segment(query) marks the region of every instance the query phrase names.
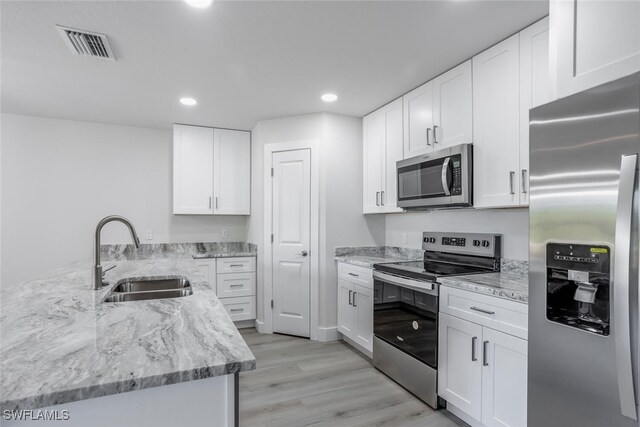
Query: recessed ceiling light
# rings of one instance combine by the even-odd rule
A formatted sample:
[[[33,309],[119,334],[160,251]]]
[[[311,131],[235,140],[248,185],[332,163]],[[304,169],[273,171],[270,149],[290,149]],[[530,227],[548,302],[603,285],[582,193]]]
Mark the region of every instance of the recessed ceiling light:
[[[187,106],[193,106],[197,104],[197,101],[193,98],[188,97],[184,97],[180,99],[180,103]]]
[[[187,4],[195,8],[202,9],[209,7],[213,2],[213,0],[184,0]]]
[[[329,93],[321,95],[321,99],[325,102],[333,102],[337,100],[338,98],[338,96],[334,94],[330,93]]]

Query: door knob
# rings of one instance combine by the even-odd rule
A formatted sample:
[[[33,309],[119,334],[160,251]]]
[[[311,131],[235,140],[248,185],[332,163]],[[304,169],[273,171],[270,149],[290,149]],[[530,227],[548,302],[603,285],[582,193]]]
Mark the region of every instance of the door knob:
[[[305,256],[309,255],[307,254],[309,253],[305,250],[303,250],[300,254],[300,255]]]

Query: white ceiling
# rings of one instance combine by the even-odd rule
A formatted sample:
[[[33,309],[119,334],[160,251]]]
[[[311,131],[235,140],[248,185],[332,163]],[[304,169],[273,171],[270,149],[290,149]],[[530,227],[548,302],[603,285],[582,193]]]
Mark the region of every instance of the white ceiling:
[[[506,1],[460,0],[409,2],[389,1],[284,1],[218,1],[206,11],[192,8],[181,1],[43,1],[1,1],[1,54],[2,112],[142,126],[168,128],[175,122],[251,130],[257,120],[322,111],[362,116],[548,14],[548,1]],[[54,23],[107,34],[118,61],[73,56],[57,32]],[[319,96],[326,92],[335,92],[341,98],[333,104],[324,104]],[[189,108],[178,104],[180,96],[194,96],[200,104]]]

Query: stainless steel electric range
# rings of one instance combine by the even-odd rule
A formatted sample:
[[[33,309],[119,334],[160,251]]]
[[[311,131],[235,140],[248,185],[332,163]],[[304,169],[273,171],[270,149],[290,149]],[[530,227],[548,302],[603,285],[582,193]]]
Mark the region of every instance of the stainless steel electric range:
[[[438,311],[439,278],[500,271],[501,236],[494,234],[460,233],[440,233],[424,232],[421,247],[425,249],[423,261],[374,264],[374,318],[373,363],[376,367],[429,405],[435,408],[439,407],[437,393]]]

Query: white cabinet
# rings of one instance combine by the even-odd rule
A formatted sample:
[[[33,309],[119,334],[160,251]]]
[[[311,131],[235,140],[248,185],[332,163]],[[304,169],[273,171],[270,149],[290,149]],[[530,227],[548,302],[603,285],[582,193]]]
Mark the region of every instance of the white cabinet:
[[[250,132],[221,129],[214,129],[214,178],[213,187],[214,191],[213,210],[214,214],[229,215],[250,215],[251,139]]]
[[[174,214],[212,214],[213,180],[213,129],[209,128],[179,125],[174,125],[173,130],[173,194]]]
[[[517,191],[519,183],[519,91],[519,38],[517,34],[479,54],[473,58],[473,110],[474,154],[474,207],[503,207],[519,205],[519,192]]]
[[[522,313],[526,324],[527,306],[524,304],[442,286],[439,319],[438,380],[438,394],[447,401],[453,413],[461,412],[484,426],[498,426],[525,427],[527,422],[527,350],[526,331],[522,331]],[[517,332],[519,337],[506,332]]]
[[[439,149],[462,143],[471,143],[473,127],[472,122],[472,64],[469,60],[403,96],[404,112],[404,159],[424,154]]]
[[[396,162],[402,159],[403,155],[402,141],[403,137],[403,111],[402,100],[398,99],[363,118],[363,213],[389,213],[402,211],[397,205],[397,185]]]
[[[216,291],[216,259],[212,258],[203,258],[195,260],[198,267],[214,291]]]
[[[472,61],[468,60],[464,63],[441,75],[433,80],[433,146],[435,150],[473,141],[472,98]]]
[[[408,93],[402,97],[404,108],[404,159],[424,154],[433,150],[433,83],[430,81]]]
[[[482,337],[482,326],[441,313],[439,317],[439,345],[438,394],[446,400],[475,419],[481,419],[482,399],[482,367],[479,355]]]
[[[561,0],[551,0],[550,5],[550,35],[552,51],[552,66],[555,71],[555,91],[558,99],[630,74],[640,71],[640,1],[635,0],[629,1],[610,0],[606,1],[580,0],[569,1]]]
[[[250,165],[251,161],[250,144],[250,132],[235,131],[183,125],[174,125],[173,158],[173,192],[174,214],[225,215],[223,214],[250,215]]]
[[[520,170],[519,205],[528,205],[529,199],[529,109],[545,104],[552,100],[551,85],[552,78],[549,63],[549,19],[545,18],[520,32],[519,38],[520,48],[520,138],[519,145],[520,155],[519,166]]]
[[[338,262],[338,331],[368,352],[372,352],[373,336],[373,279],[371,269],[364,268]]]

